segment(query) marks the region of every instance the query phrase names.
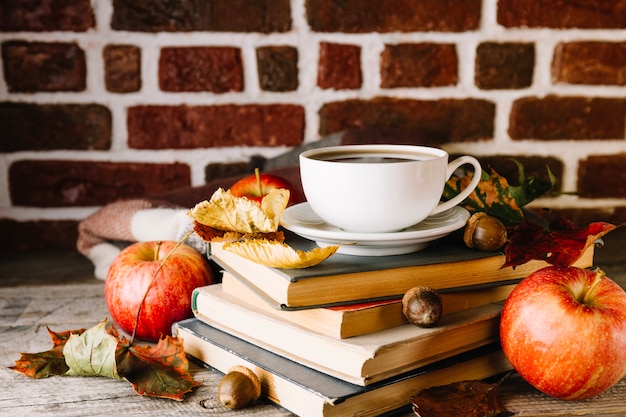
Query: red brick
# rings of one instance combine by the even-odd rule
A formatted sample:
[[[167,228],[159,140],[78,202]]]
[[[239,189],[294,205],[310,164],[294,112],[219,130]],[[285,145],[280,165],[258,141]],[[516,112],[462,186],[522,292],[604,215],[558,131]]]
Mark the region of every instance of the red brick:
[[[458,82],[458,62],[455,45],[451,44],[421,43],[419,44],[406,44],[386,45],[381,57],[381,87],[386,88],[417,87],[436,87],[454,85]]]
[[[118,199],[142,197],[191,185],[189,165],[177,163],[168,164],[162,163],[117,163],[97,161],[42,160],[18,160],[9,167],[9,182],[12,205],[23,206],[49,207],[94,206],[103,205]]]
[[[106,46],[103,50],[105,86],[108,91],[119,93],[126,93],[139,91],[141,88],[141,51],[139,47],[132,45],[115,45],[111,44]]]
[[[351,100],[327,103],[323,105],[319,112],[320,118],[320,135],[326,135],[348,129],[368,128],[391,129],[420,132],[424,133],[438,143],[474,141],[493,138],[495,106],[492,102],[478,99],[465,99],[461,100],[447,99],[437,101],[385,98],[377,98],[372,100]]]
[[[626,99],[579,97],[548,96],[544,98],[529,97],[516,100],[512,106],[508,131],[511,138],[516,139],[536,139],[547,140],[576,139],[580,140],[591,139],[621,139],[625,137],[625,127]]]
[[[18,1],[14,0],[1,0],[0,5],[0,31],[7,32],[19,32],[23,31],[32,32],[65,31],[84,32],[95,27],[95,19],[90,0],[55,1],[45,0]]]
[[[35,92],[84,91],[86,87],[86,71],[85,52],[75,43],[49,43],[39,42],[9,41],[2,44],[2,55],[4,74],[9,92],[21,92],[30,93]]]
[[[423,0],[419,1],[409,0],[345,0],[341,1],[329,0],[309,0],[305,3],[308,22],[313,31],[322,32],[337,32],[356,33],[379,32],[404,32],[425,31],[460,32],[478,29],[481,17],[481,0]]]
[[[598,42],[578,42],[562,43],[557,46],[552,64],[552,75],[554,82],[560,82],[574,84],[603,85],[626,85],[626,42]]]
[[[577,191],[579,196],[583,198],[626,198],[626,171],[623,166],[626,166],[626,153],[611,155],[592,155],[579,162]]]
[[[298,89],[298,49],[290,46],[265,46],[256,49],[258,78],[261,89],[267,91],[281,92],[294,91]]]
[[[263,33],[280,32],[288,32],[291,28],[291,15],[290,0],[114,0],[111,27],[115,30],[142,32],[210,31],[233,32],[259,32]]]
[[[0,151],[5,152],[35,150],[106,150],[110,148],[112,135],[112,115],[108,108],[98,104],[43,104],[0,102]]]
[[[562,28],[613,29],[626,28],[626,3],[612,0],[594,0],[576,1],[570,0],[556,1],[534,0],[498,0],[497,11],[497,22],[506,27],[531,27]]]
[[[202,106],[136,106],[128,109],[128,143],[130,147],[139,149],[198,148],[237,146],[297,146],[303,141],[304,127],[304,110],[300,105],[276,104],[274,105],[236,105]]]
[[[361,87],[362,83],[361,60],[361,47],[356,45],[348,45],[325,42],[320,42],[319,51],[319,58],[317,83],[320,88],[340,90],[345,89],[357,89]]]
[[[517,89],[529,87],[532,83],[534,66],[535,53],[533,44],[517,43],[504,43],[486,42],[479,45],[476,52],[475,75],[475,84],[482,89]]]
[[[167,47],[162,49],[159,61],[159,86],[164,91],[178,92],[189,91],[208,91],[216,93],[223,93],[231,91],[243,91],[244,86],[243,75],[243,67],[240,48],[232,47]]]
[[[48,220],[18,221],[7,219],[0,219],[0,235],[3,237],[0,240],[0,250],[3,253],[11,253],[33,251],[47,251],[68,250],[75,251],[78,234],[78,221],[68,220]]]

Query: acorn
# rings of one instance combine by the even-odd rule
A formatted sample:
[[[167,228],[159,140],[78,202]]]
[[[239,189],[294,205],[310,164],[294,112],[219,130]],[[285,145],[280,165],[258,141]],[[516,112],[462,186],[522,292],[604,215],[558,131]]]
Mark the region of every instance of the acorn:
[[[218,398],[223,405],[230,409],[240,409],[249,405],[258,400],[261,394],[261,384],[259,379],[253,371],[246,367],[241,365],[236,365],[229,370],[220,381],[218,388]]]
[[[463,239],[467,246],[482,251],[494,251],[498,250],[504,246],[508,239],[506,227],[500,220],[483,212],[475,212],[469,219],[465,228]]]
[[[441,318],[443,311],[442,299],[439,293],[430,287],[422,286],[410,288],[404,295],[402,301],[402,312],[409,322],[417,326],[426,328],[435,326]]]

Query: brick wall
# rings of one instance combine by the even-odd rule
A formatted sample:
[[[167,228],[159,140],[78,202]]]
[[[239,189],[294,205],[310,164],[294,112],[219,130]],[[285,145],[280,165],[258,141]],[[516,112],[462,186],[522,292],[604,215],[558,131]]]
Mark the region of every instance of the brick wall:
[[[575,221],[626,221],[626,4],[609,0],[547,2],[540,0],[205,0],[180,1],[146,0],[0,0],[0,202],[3,249],[73,248],[77,222],[107,202],[202,183],[256,155],[275,156],[289,148],[344,129],[369,127],[425,132],[452,154],[469,153],[504,172],[513,172],[510,156],[541,172],[547,164],[557,177],[560,194],[542,199],[536,205],[566,212]]]

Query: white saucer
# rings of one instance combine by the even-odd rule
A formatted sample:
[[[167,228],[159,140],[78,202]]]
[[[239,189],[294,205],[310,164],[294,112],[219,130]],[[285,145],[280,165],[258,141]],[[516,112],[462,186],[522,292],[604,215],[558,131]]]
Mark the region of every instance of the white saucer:
[[[281,226],[307,239],[315,241],[321,247],[340,244],[339,253],[362,256],[381,256],[411,253],[424,249],[431,242],[447,235],[454,231],[464,227],[469,217],[469,212],[462,207],[454,207],[440,214],[434,215],[415,225],[398,232],[388,233],[364,233],[346,232],[325,222],[315,214],[308,203],[304,202],[285,209],[281,216]]]

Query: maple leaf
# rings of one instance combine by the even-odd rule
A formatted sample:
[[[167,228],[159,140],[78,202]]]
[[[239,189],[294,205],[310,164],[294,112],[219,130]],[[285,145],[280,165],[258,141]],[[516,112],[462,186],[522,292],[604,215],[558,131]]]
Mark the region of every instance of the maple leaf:
[[[165,336],[154,346],[134,346],[123,340],[118,346],[116,356],[118,374],[133,384],[134,389],[138,394],[147,396],[173,399],[181,402],[185,394],[202,383],[193,379],[189,372],[189,363],[185,354],[182,340],[175,337]]]
[[[547,228],[535,222],[527,221],[522,222],[511,228],[509,235],[509,242],[505,248],[506,259],[503,268],[509,266],[514,267],[525,263],[531,260],[543,260],[552,265],[564,267],[568,267],[577,261],[584,252],[600,238],[620,226],[604,222],[594,222],[583,228],[577,228],[570,220],[560,218],[551,222]]]
[[[59,333],[48,330],[53,343],[51,350],[34,354],[22,353],[20,359],[10,368],[32,378],[42,378],[54,375],[63,375],[100,376],[126,380],[130,382],[137,393],[142,395],[182,401],[184,394],[202,383],[192,379],[189,370],[189,363],[185,353],[182,339],[169,336],[159,341],[156,345],[136,346],[120,335],[116,328],[105,320],[89,329],[71,330]]]
[[[9,368],[34,379],[45,378],[54,375],[63,375],[69,370],[69,366],[66,364],[63,350],[66,343],[72,334],[79,334],[84,333],[85,329],[57,333],[47,328],[48,333],[52,340],[53,344],[53,348],[47,351],[36,353],[21,353],[20,359],[15,361],[15,365]]]
[[[510,416],[514,414],[505,409],[501,403],[499,396],[499,383],[490,383],[472,380],[473,381],[462,381],[440,386],[424,389],[410,399],[414,414],[420,417],[456,417],[479,416],[502,417]]]
[[[514,225],[524,220],[524,214],[521,208],[551,189],[555,180],[548,167],[549,181],[543,181],[533,176],[526,178],[521,162],[513,161],[517,164],[519,185],[515,186],[510,185],[506,178],[500,175],[492,168],[482,171],[481,180],[470,196],[462,202],[461,206],[465,208],[472,213],[477,212],[484,212],[499,219],[506,226]],[[444,199],[451,199],[468,186],[474,174],[470,173],[460,177],[453,177],[446,183],[443,195]]]

